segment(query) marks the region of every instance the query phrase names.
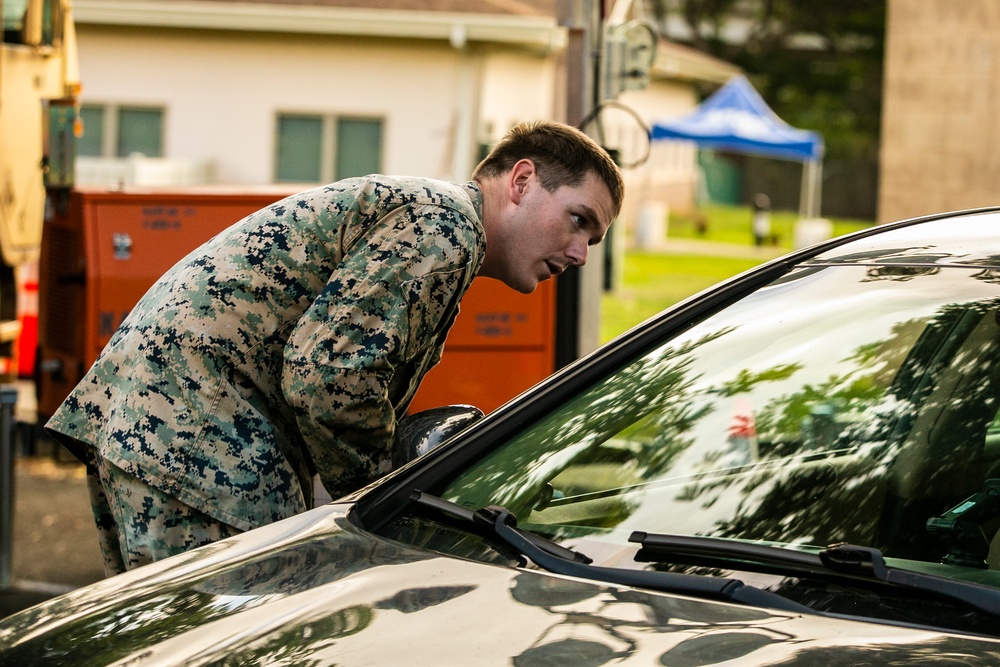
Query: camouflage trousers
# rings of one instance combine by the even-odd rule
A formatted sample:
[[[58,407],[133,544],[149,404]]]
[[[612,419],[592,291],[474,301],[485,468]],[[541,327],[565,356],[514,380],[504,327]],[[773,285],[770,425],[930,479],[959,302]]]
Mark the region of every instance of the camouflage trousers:
[[[107,577],[243,532],[234,527],[216,520],[132,476],[106,461],[90,449],[86,467],[89,494]]]

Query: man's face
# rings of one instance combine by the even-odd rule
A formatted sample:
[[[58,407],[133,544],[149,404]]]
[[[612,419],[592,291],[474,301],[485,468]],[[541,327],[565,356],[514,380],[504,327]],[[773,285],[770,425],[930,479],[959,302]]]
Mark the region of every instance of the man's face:
[[[530,161],[521,161],[530,167],[523,169],[515,168],[509,184],[510,201],[498,234],[487,241],[487,259],[491,269],[482,273],[499,279],[514,289],[524,293],[531,293],[539,283],[563,272],[568,266],[585,264],[590,246],[599,243],[604,237],[612,221],[613,203],[608,187],[594,173],[590,173],[578,187],[563,186],[551,193],[542,186]]]

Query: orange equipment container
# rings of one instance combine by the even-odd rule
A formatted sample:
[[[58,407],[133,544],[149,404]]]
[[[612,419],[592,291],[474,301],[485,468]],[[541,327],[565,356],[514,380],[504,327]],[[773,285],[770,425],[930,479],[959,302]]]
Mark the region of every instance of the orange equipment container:
[[[35,369],[40,420],[50,416],[94,361],[125,316],[157,278],[189,252],[234,222],[290,193],[290,190],[236,191],[194,189],[162,191],[74,190],[65,211],[58,212],[47,222],[43,237],[39,291],[39,354]],[[461,312],[448,338],[442,363],[429,373],[411,406],[411,411],[452,403],[468,403],[490,411],[554,371],[555,307],[556,291],[552,282],[543,283],[534,294],[524,296],[493,280],[477,279],[461,305]]]
[[[461,303],[460,313],[448,337],[441,363],[427,374],[410,407],[410,413],[437,406],[460,403],[473,404],[487,413],[549,375],[555,370],[555,314],[556,292],[554,281],[543,282],[531,295],[523,295],[492,279],[480,278],[475,281]]]

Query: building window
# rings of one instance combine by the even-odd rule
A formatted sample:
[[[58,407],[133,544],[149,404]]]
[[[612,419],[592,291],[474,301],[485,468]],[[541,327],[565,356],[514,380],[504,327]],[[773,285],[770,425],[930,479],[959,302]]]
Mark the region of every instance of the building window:
[[[78,137],[76,147],[77,155],[99,157],[103,155],[105,110],[104,106],[82,105],[80,109],[80,116],[83,127],[83,135]]]
[[[162,108],[150,107],[107,105],[89,105],[81,105],[80,114],[83,122],[84,134],[77,141],[77,154],[81,156],[104,157],[127,157],[138,152],[146,157],[163,157],[163,130],[164,112]]]
[[[118,118],[116,138],[117,142],[117,157],[126,157],[134,153],[140,153],[147,157],[162,157],[162,139],[163,113],[161,109],[151,108],[119,107],[118,112]]]
[[[30,15],[28,11],[29,0],[3,0],[2,4],[3,36],[3,42],[15,44],[30,44],[53,45],[57,26],[57,20],[61,21],[61,9],[56,0],[44,0],[41,4],[42,13],[40,17],[34,8]]]
[[[336,166],[334,177],[338,179],[381,172],[382,134],[382,124],[380,120],[366,119],[352,119],[342,118],[337,121]]]
[[[319,182],[322,178],[324,121],[322,117],[283,115],[278,117],[277,168],[276,181]]]
[[[331,182],[340,179],[377,173],[382,170],[383,120],[375,118],[341,117],[326,115],[280,114],[277,119],[275,180],[281,182]]]
[[[24,44],[24,21],[26,14],[27,0],[5,0],[2,5],[3,29],[3,41],[9,43]]]

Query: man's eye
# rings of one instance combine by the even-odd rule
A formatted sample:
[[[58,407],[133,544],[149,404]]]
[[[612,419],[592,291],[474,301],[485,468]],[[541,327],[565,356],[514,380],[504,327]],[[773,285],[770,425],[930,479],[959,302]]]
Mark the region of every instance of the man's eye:
[[[586,226],[586,221],[581,215],[571,214],[571,218],[574,224],[580,227]]]

